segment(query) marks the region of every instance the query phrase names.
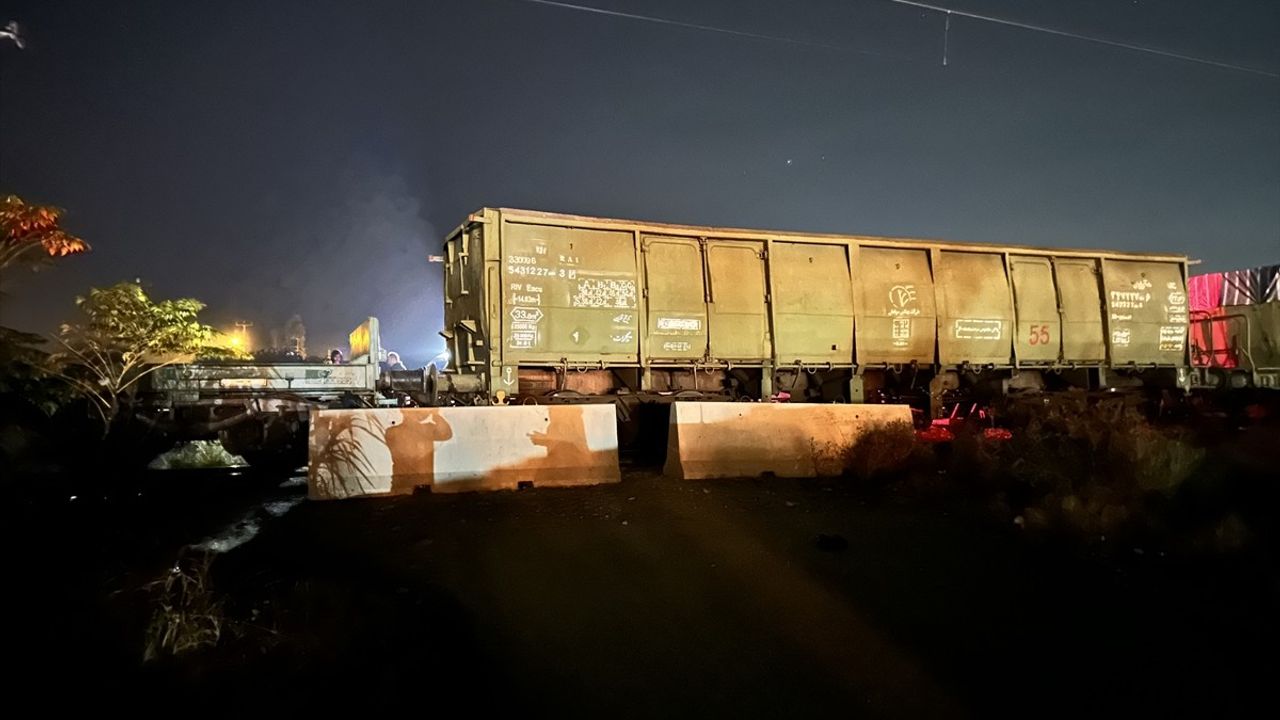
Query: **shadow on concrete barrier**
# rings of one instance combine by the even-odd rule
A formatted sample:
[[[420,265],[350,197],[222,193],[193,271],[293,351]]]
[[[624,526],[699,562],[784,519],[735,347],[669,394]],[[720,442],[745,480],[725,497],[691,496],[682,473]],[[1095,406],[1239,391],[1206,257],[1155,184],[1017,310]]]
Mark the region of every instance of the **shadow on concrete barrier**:
[[[781,477],[840,476],[847,468],[851,449],[868,433],[901,423],[910,428],[911,416],[908,405],[744,403],[723,403],[676,402],[671,409],[664,475],[679,479],[701,479],[757,476],[771,474]]]
[[[312,417],[309,445],[309,496],[317,500],[412,493],[417,487],[429,487],[433,492],[514,489],[527,485],[536,487],[586,485],[620,481],[616,413],[613,404],[583,405],[321,410]]]

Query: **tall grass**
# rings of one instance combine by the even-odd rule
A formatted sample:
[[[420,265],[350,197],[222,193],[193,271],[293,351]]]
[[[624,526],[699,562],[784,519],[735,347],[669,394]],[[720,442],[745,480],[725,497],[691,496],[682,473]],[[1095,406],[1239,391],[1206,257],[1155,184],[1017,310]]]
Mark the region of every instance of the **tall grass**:
[[[1122,401],[1090,402],[1084,398],[1051,397],[1036,405],[1011,411],[1013,434],[1009,440],[993,442],[973,433],[961,433],[953,444],[951,470],[960,479],[971,481],[980,491],[991,493],[997,505],[1021,516],[1027,527],[1062,528],[1100,536],[1160,524],[1158,510],[1200,469],[1207,453],[1193,442],[1188,430],[1153,426],[1137,408]]]
[[[146,633],[144,660],[152,660],[162,656],[175,656],[194,650],[215,646],[222,637],[227,624],[223,603],[213,591],[210,579],[210,571],[214,556],[209,553],[182,556],[162,577],[146,586],[155,594],[156,607]]]
[[[1214,471],[1206,450],[1194,441],[1189,428],[1154,425],[1129,399],[1058,395],[1006,408],[1002,417],[1012,436],[989,433],[975,423],[956,428],[953,441],[938,445],[921,441],[909,426],[889,426],[866,433],[845,455],[846,474],[864,488],[906,501],[977,503],[1005,522],[1015,522],[1026,529],[1048,531],[1094,540],[1157,537],[1172,544],[1187,523],[1178,517],[1195,491],[1214,493]],[[1222,531],[1226,540],[1209,544],[1226,550],[1241,533]],[[1196,521],[1217,523],[1216,517]]]
[[[932,456],[929,448],[917,440],[914,430],[910,423],[902,422],[876,427],[860,435],[855,443],[848,448],[844,458],[845,470],[848,475],[861,480],[883,479],[889,476],[903,472],[918,466]]]

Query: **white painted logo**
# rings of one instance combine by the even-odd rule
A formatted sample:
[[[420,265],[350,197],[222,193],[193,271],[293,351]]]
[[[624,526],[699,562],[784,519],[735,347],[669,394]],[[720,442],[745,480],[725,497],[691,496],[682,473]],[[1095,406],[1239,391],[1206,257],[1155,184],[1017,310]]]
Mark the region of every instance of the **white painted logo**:
[[[917,299],[917,292],[913,284],[894,285],[889,292],[890,308],[888,312],[890,317],[917,316],[921,313],[920,308],[915,306]]]

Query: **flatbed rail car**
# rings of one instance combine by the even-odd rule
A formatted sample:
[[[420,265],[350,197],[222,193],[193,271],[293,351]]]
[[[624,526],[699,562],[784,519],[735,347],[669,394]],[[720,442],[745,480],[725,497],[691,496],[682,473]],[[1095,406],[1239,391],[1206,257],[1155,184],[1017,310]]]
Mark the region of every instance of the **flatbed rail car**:
[[[1022,388],[1188,387],[1192,380],[1187,340],[1187,258],[1176,254],[1147,254],[663,224],[488,207],[473,214],[446,238],[444,271],[445,331],[452,359],[445,374],[429,377],[397,373],[393,383],[426,403],[572,402],[611,399],[761,399],[787,395],[791,401],[861,402],[926,398],[936,413],[945,394],[963,390],[1002,392]]]
[[[152,373],[139,397],[142,419],[174,439],[219,438],[228,451],[243,456],[253,465],[296,467],[306,462],[306,447],[309,416],[313,410],[330,407],[375,407],[393,403],[378,390],[380,346],[378,320],[370,317],[350,334],[351,362],[345,364],[297,363],[206,362],[168,365]]]

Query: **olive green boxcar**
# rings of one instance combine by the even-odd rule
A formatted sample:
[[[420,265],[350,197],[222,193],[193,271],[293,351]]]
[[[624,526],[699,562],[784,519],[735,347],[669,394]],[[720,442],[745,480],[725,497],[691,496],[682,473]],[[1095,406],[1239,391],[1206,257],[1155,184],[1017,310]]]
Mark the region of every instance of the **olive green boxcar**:
[[[988,373],[1016,386],[1044,370],[1060,375],[1083,368],[1098,369],[1083,382],[1100,387],[1128,374],[1188,367],[1185,256],[986,245],[927,240],[686,226],[506,209],[477,211],[446,239],[446,335],[453,353],[444,388],[480,388],[473,400],[565,398],[599,395],[687,394],[765,397],[786,389],[795,399],[862,400],[874,389],[917,383],[947,376],[946,388],[963,385],[963,375]]]

